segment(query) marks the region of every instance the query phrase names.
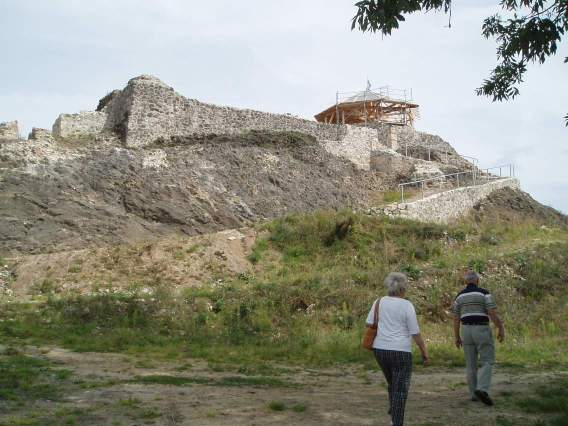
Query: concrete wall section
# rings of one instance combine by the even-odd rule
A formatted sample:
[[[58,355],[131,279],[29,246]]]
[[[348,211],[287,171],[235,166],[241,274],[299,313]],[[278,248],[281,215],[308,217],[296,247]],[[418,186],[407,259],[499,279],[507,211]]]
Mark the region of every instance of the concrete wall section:
[[[519,189],[520,185],[518,180],[514,178],[505,178],[496,180],[479,186],[459,188],[432,195],[423,199],[408,203],[399,203],[388,206],[382,209],[382,213],[386,214],[393,217],[399,217],[418,220],[425,222],[446,223],[464,215],[478,202],[488,196],[491,192],[504,187],[508,187]]]

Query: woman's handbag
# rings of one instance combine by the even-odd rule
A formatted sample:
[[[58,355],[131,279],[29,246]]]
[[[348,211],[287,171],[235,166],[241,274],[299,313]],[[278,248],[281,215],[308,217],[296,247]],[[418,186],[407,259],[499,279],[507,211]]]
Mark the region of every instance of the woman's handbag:
[[[365,332],[362,342],[362,348],[369,350],[373,350],[373,343],[375,338],[377,334],[379,317],[379,304],[380,302],[378,298],[375,303],[374,316],[373,325],[368,325]]]

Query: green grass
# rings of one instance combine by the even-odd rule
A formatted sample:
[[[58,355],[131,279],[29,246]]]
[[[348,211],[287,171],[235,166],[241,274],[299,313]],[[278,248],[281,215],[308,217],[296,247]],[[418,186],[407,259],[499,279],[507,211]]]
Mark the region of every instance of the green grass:
[[[60,386],[62,382],[69,378],[71,373],[67,370],[58,370],[53,368],[47,361],[20,354],[14,354],[12,355],[0,356],[0,401],[26,401],[42,399],[56,400],[61,397],[61,393]]]
[[[533,396],[523,398],[517,401],[517,405],[525,412],[533,414],[542,414],[547,415],[547,419],[535,423],[539,425],[560,426],[568,424],[568,378],[564,378],[554,380],[549,384],[537,386]]]
[[[186,289],[182,294],[173,294],[166,283],[157,284],[152,295],[133,292],[90,295],[53,294],[49,285],[39,303],[6,303],[0,310],[0,337],[14,343],[57,344],[76,351],[125,352],[155,359],[179,360],[183,363],[187,358],[201,358],[218,365],[233,365],[253,372],[259,366],[278,362],[289,365],[316,366],[356,363],[375,368],[373,358],[360,347],[365,318],[372,301],[383,294],[382,280],[389,271],[404,270],[412,280],[408,294],[418,313],[423,334],[428,341],[433,366],[463,366],[463,354],[453,347],[449,308],[454,296],[461,289],[460,277],[466,267],[472,267],[483,273],[482,285],[493,292],[507,328],[507,343],[498,346],[498,363],[513,367],[531,366],[563,368],[568,364],[568,344],[563,332],[567,325],[568,230],[560,228],[541,228],[540,224],[526,223],[517,224],[464,222],[446,226],[358,215],[348,211],[334,212],[323,211],[308,215],[293,215],[264,224],[249,259],[254,265],[254,272],[224,277],[219,284]],[[337,225],[350,217],[354,223],[344,237],[336,238]],[[274,376],[273,372],[256,371],[259,375]]]
[[[523,424],[534,426],[563,426],[568,424],[568,378],[566,376],[553,379],[550,382],[533,385],[530,387],[528,392],[516,393],[511,392],[505,393],[500,393],[499,397],[500,401],[509,407],[509,411],[516,409],[527,415],[526,420]],[[504,415],[500,415],[496,420],[496,424],[500,426],[512,426],[518,424],[517,416],[512,419]]]
[[[401,200],[401,192],[399,191],[385,191],[383,194],[383,202],[386,203],[400,202]]]

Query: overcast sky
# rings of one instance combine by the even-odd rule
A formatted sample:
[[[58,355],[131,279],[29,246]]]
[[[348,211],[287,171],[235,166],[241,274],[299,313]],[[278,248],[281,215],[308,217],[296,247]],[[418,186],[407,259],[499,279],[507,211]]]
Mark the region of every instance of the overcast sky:
[[[196,1],[188,0],[0,0],[0,121],[19,120],[25,134],[33,127],[50,128],[58,114],[94,109],[100,97],[115,88],[122,88],[131,77],[152,73],[187,97],[209,102],[282,113],[290,113],[309,118],[334,103],[336,91],[363,90],[368,78],[374,86],[389,85],[398,88],[412,88],[414,97],[421,107],[421,118],[416,124],[417,129],[441,135],[463,154],[478,157],[483,168],[513,161],[523,188],[540,201],[568,213],[568,131],[562,118],[568,111],[568,67],[562,60],[568,53],[568,42],[544,65],[531,66],[517,100],[500,104],[476,96],[474,92],[495,64],[495,43],[480,36],[482,19],[497,11],[498,0],[455,0],[451,29],[446,15],[435,13],[411,16],[393,36],[387,38],[350,31],[350,19],[355,12],[354,0],[239,0]]]

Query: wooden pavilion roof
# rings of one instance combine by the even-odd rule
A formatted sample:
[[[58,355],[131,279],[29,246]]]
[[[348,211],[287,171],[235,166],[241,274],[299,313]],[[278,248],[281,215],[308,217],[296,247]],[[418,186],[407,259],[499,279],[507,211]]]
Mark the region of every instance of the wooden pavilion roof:
[[[370,122],[385,122],[402,125],[413,123],[415,111],[420,105],[410,102],[374,96],[369,99],[360,100],[361,96],[356,96],[351,98],[330,107],[316,115],[315,119],[319,122],[333,124],[362,124]]]

